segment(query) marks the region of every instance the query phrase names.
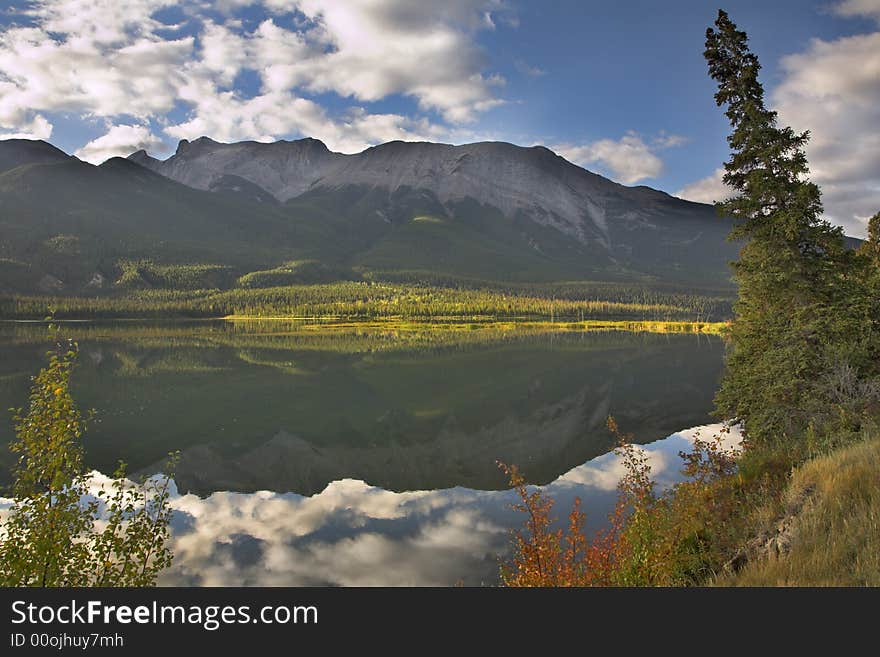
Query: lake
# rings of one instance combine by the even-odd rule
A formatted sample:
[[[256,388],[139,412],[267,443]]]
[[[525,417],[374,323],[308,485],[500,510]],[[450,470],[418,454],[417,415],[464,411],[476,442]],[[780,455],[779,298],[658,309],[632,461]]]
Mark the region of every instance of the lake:
[[[549,486],[563,517],[575,496],[582,497],[592,529],[601,525],[612,505],[619,470],[604,419],[611,413],[636,442],[649,445],[657,477],[669,484],[678,476],[677,452],[689,445],[685,428],[707,424],[722,364],[723,344],[715,335],[580,330],[576,325],[480,324],[326,324],[274,321],[65,323],[62,332],[78,341],[80,355],[71,390],[82,408],[98,412],[84,439],[88,468],[110,473],[121,458],[135,474],[160,472],[166,453],[179,449],[173,544],[175,563],[160,582],[185,585],[438,584],[497,584],[498,556],[508,548],[508,531],[522,521],[508,506],[513,500],[496,461],[517,464],[530,482]],[[50,342],[43,324],[1,323],[0,334],[0,407],[25,405],[30,377],[43,365]],[[11,454],[0,453],[0,483],[8,485]],[[7,413],[0,423],[0,443],[12,439],[11,421]]]

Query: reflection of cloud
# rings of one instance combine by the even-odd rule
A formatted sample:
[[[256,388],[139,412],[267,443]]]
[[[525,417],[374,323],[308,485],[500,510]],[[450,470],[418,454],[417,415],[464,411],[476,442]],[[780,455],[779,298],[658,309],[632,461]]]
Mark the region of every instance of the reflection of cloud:
[[[742,440],[742,435],[738,425],[732,426],[721,423],[717,423],[688,429],[677,432],[672,437],[678,436],[692,443],[695,437],[704,442],[713,442],[720,437],[720,446],[725,450],[737,449],[741,446]]]
[[[677,468],[680,464],[679,452],[691,450],[695,436],[705,442],[713,440],[716,436],[720,436],[722,448],[729,449],[737,447],[741,442],[741,435],[738,428],[718,423],[683,430],[646,446],[634,446],[635,449],[643,452],[647,455],[653,479],[662,487],[670,486],[681,478]],[[563,484],[574,484],[586,486],[605,491],[614,491],[625,472],[622,459],[614,453],[608,453],[573,469],[557,479],[552,486]]]
[[[512,491],[478,491],[464,488],[396,493],[348,479],[330,483],[321,493],[311,496],[263,491],[250,494],[218,492],[205,498],[173,492],[171,503],[175,511],[172,530],[173,566],[161,578],[163,584],[214,585],[449,585],[461,580],[469,584],[495,583],[498,555],[508,547],[508,529],[519,526],[522,518],[509,508],[514,499]],[[566,473],[544,489],[557,500],[556,514],[563,518],[576,495],[582,498],[591,530],[599,526],[614,503],[616,485],[622,472],[620,458],[608,453]],[[698,429],[690,429],[643,447],[660,487],[667,487],[678,479],[677,452],[689,449]],[[722,425],[710,425],[699,432],[703,441],[711,438]],[[728,444],[737,444],[740,435],[734,429],[726,438]],[[104,476],[94,472],[95,486],[108,481]],[[0,516],[11,501],[0,500]]]
[[[605,491],[615,491],[625,472],[623,461],[620,457],[613,453],[609,453],[573,469],[559,478],[554,484],[570,483],[594,488]],[[673,464],[669,454],[664,450],[654,447],[644,448],[636,445],[635,449],[646,453],[652,474],[657,481],[665,477]],[[666,440],[675,440],[674,436]]]
[[[186,516],[188,528],[174,533],[175,564],[164,580],[209,585],[240,583],[259,585],[298,584],[378,585],[441,584],[452,582],[487,563],[494,568],[494,560],[485,556],[505,548],[507,530],[484,511],[487,494],[503,498],[507,493],[488,494],[459,488],[440,491],[393,493],[350,479],[331,483],[324,491],[311,497],[265,492],[250,494],[216,493],[202,500],[194,495],[176,496],[172,503],[179,516]],[[254,542],[248,547],[251,557],[259,545],[260,561],[234,560],[236,549],[243,547],[242,536],[250,536]],[[500,511],[505,512],[505,501],[498,500]]]

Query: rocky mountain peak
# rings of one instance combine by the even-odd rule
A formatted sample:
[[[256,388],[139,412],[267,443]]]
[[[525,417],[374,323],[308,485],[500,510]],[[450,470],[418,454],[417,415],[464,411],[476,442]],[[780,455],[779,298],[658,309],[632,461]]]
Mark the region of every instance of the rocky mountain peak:
[[[381,190],[391,198],[410,191],[426,194],[446,209],[467,200],[499,211],[510,219],[525,218],[541,226],[553,228],[581,243],[609,252],[614,250],[615,234],[654,231],[664,215],[693,212],[686,203],[650,188],[628,188],[571,163],[544,146],[520,146],[504,142],[481,142],[461,145],[427,142],[390,141],[351,155],[331,152],[323,142],[313,138],[267,143],[256,142],[220,143],[204,136],[192,142],[181,140],[176,153],[162,162],[138,151],[130,159],[156,172],[194,188],[211,191],[246,189],[249,196],[286,202],[306,193],[333,193],[342,189]]]
[[[228,187],[225,182],[232,176],[247,182],[279,200],[285,201],[306,191],[312,183],[322,175],[327,165],[344,156],[331,152],[323,142],[312,138],[267,143],[251,141],[224,144],[204,136],[192,141],[181,140],[174,155],[162,162],[139,152],[131,155],[129,159],[172,179],[197,189],[212,190]]]
[[[148,169],[155,170],[161,163],[161,161],[149,155],[146,151],[143,149],[129,155],[127,159]]]

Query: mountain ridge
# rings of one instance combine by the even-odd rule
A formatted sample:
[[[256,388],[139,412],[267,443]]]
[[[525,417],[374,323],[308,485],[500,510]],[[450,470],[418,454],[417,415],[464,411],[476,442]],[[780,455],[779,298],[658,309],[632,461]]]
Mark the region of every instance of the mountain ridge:
[[[231,282],[250,273],[289,268],[287,262],[317,261],[349,278],[475,280],[528,283],[586,280],[670,284],[731,289],[728,261],[736,257],[737,246],[726,241],[731,222],[717,216],[711,206],[688,202],[644,186],[626,187],[571,163],[543,146],[522,147],[504,142],[480,142],[462,145],[393,141],[351,155],[331,152],[319,139],[222,144],[204,136],[193,141],[181,140],[174,155],[161,161],[141,151],[94,166],[67,155],[45,142],[0,142],[0,239],[0,268],[14,272],[0,279],[0,291],[33,290],[40,279],[43,287],[66,293],[95,292],[87,283],[94,280],[130,280],[122,275],[125,261],[150,260],[161,266],[215,266],[228,268]],[[280,280],[274,273],[247,280]]]
[[[443,206],[469,198],[500,210],[507,218],[523,213],[541,226],[551,226],[585,244],[596,243],[609,252],[612,248],[609,221],[633,223],[648,231],[656,227],[652,212],[644,212],[646,205],[679,204],[679,208],[708,208],[645,186],[625,187],[570,162],[544,146],[523,147],[505,142],[480,142],[458,145],[440,143],[392,141],[370,147],[359,153],[346,154],[331,152],[323,142],[312,138],[268,143],[249,141],[224,144],[203,136],[191,142],[182,139],[174,155],[160,161],[140,151],[128,157],[132,160],[170,178],[199,189],[209,190],[223,175],[235,175],[257,185],[283,203],[321,189],[337,190],[353,186],[386,189],[391,195],[403,188],[430,191]],[[609,217],[609,206],[615,207]]]

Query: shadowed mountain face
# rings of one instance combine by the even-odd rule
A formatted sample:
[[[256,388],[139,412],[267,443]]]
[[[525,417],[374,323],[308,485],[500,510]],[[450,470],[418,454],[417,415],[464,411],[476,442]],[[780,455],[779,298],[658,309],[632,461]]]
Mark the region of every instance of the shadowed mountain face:
[[[66,156],[48,160],[38,151],[31,161],[0,173],[0,292],[95,293],[107,288],[118,275],[117,265],[120,260],[146,258],[169,263],[206,263],[224,265],[243,271],[263,268],[263,264],[283,258],[286,250],[303,241],[291,219],[273,204],[253,202],[244,195],[215,194],[189,188],[118,157],[96,167]],[[9,154],[5,141],[0,143],[0,159]],[[102,279],[108,282],[96,287],[89,282]]]
[[[728,262],[736,257],[736,246],[725,241],[730,222],[718,218],[710,206],[687,202],[649,188],[622,186],[574,165],[545,148],[490,142],[455,146],[422,142],[389,142],[350,156],[332,152],[319,140],[222,144],[203,137],[192,142],[182,141],[174,155],[162,162],[141,151],[94,168],[44,143],[19,140],[0,142],[0,223],[0,292],[83,293],[94,280],[117,280],[120,260],[142,258],[169,265],[218,265],[228,268],[230,286],[236,277],[299,259],[315,259],[356,275],[425,274],[517,282],[543,282],[585,279],[645,283],[672,283],[688,289],[730,288]]]
[[[0,140],[0,173],[16,167],[31,164],[43,164],[63,162],[72,158],[62,151],[45,142],[21,139]]]

